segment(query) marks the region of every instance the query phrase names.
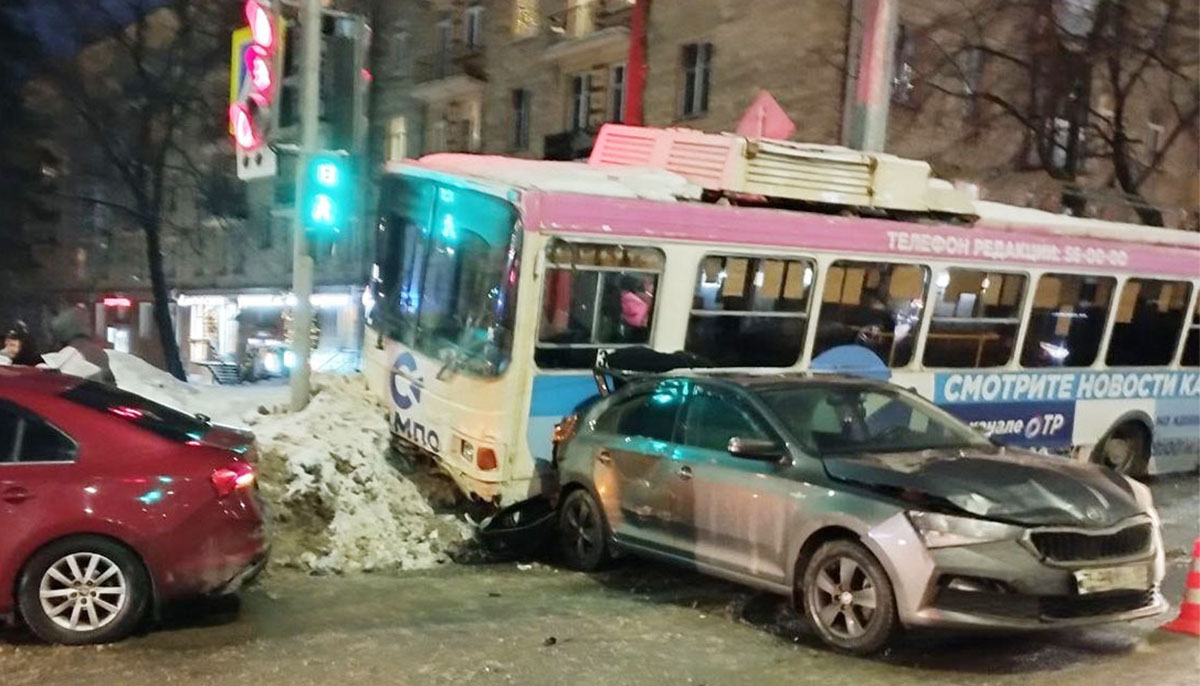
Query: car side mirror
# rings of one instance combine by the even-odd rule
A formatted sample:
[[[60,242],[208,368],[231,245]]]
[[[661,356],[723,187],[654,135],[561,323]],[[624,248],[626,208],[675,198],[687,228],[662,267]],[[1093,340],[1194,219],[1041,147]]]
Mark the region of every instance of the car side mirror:
[[[733,437],[728,442],[727,450],[731,455],[743,458],[767,461],[777,461],[783,459],[787,454],[785,448],[775,441],[764,439]]]

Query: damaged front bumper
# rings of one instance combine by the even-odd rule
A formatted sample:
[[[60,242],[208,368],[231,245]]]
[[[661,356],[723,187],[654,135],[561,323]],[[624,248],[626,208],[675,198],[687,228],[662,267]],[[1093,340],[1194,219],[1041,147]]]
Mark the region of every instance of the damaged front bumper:
[[[1021,538],[968,545],[928,548],[905,517],[895,517],[875,528],[870,535],[872,547],[878,546],[895,585],[897,607],[902,623],[911,627],[1018,630],[1052,629],[1137,620],[1165,612],[1168,606],[1159,589],[1166,568],[1160,534],[1155,522],[1149,546],[1137,554],[1116,559],[1078,560],[1063,564],[1040,555],[1029,542],[1028,532]],[[1108,586],[1087,587],[1086,577],[1113,571],[1134,573],[1137,583],[1114,583]],[[1146,519],[1140,517],[1127,521],[1127,526],[1140,526]]]

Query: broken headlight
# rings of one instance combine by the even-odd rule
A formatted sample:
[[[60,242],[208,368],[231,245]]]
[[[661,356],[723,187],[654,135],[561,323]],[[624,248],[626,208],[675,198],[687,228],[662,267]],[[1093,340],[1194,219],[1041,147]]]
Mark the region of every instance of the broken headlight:
[[[1025,530],[1021,527],[992,521],[922,511],[907,511],[908,518],[928,548],[936,548],[969,545],[1019,538]]]

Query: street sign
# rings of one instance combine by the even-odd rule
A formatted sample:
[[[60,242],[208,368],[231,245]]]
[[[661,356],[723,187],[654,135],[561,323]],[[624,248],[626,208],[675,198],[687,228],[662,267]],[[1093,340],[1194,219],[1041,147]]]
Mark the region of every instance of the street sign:
[[[278,172],[278,161],[276,153],[269,147],[264,145],[251,150],[244,149],[239,146],[236,151],[237,174],[238,178],[246,181],[274,177]]]
[[[279,68],[279,23],[267,0],[245,0],[244,9],[248,25],[234,31],[231,40],[229,125],[238,155],[238,176],[243,179],[262,178],[273,175],[277,167],[273,154],[265,146],[272,116],[271,107],[277,97]]]

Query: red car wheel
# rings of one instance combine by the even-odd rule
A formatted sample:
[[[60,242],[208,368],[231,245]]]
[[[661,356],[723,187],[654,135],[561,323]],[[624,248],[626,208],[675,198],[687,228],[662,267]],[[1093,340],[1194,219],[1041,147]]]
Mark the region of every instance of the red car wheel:
[[[125,637],[139,625],[150,603],[150,584],[140,559],[127,548],[109,539],[96,536],[77,536],[54,542],[35,553],[26,564],[18,584],[18,603],[22,617],[34,634],[48,642],[68,645],[111,642]]]

